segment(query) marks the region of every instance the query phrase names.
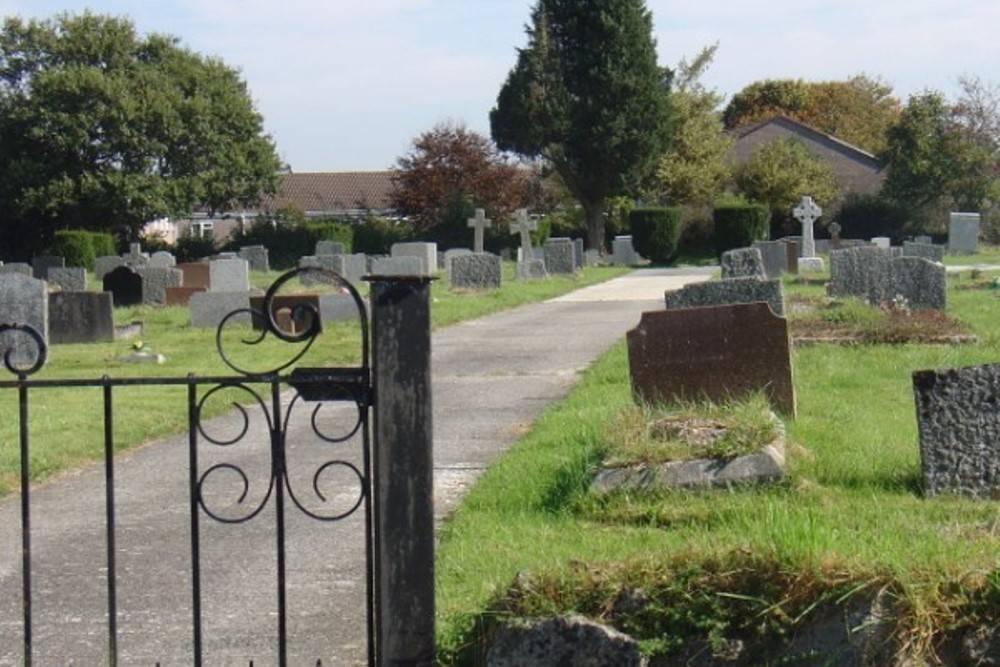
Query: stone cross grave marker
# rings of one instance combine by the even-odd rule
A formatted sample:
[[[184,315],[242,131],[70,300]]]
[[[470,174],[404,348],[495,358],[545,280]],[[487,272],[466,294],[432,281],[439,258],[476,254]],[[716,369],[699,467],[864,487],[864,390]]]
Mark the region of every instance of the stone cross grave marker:
[[[822,270],[822,260],[816,256],[813,224],[822,215],[822,210],[810,196],[803,196],[799,203],[793,210],[793,215],[802,225],[802,242],[799,268],[803,270]]]
[[[528,215],[527,210],[522,208],[517,210],[514,220],[509,227],[512,234],[520,233],[522,255],[525,261],[530,261],[532,254],[532,249],[530,232],[537,230],[537,221],[530,219]]]
[[[479,253],[484,253],[484,237],[485,229],[491,227],[491,220],[485,217],[485,209],[477,208],[475,212],[475,217],[467,219],[468,227],[475,229],[474,242],[474,252]]]
[[[828,226],[828,230],[831,236],[831,248],[839,248],[841,244],[841,236],[842,228],[840,224],[834,221]]]

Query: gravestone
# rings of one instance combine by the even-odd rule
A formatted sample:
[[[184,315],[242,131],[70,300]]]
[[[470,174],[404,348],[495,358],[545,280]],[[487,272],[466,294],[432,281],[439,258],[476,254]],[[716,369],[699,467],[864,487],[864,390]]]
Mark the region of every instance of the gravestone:
[[[527,209],[517,209],[514,220],[510,224],[510,233],[520,235],[520,247],[522,254],[522,261],[526,261],[532,257],[532,245],[530,232],[538,229],[537,221],[528,217]]]
[[[29,277],[33,277],[32,266],[26,263],[12,262],[0,266],[0,274],[20,274]]]
[[[975,254],[978,250],[978,246],[981,220],[979,213],[951,212],[949,222],[948,251],[954,253]]]
[[[794,275],[799,273],[798,261],[800,256],[800,245],[798,241],[793,239],[789,239],[780,241],[785,245],[786,250],[787,264],[787,272]]]
[[[0,273],[0,323],[11,325],[28,325],[34,328],[47,345],[49,338],[48,299],[46,282],[18,272]],[[37,361],[40,350],[38,345],[28,334],[12,331],[0,332],[0,366],[9,353],[11,363],[18,368],[28,368]]]
[[[52,267],[48,269],[46,281],[52,286],[58,287],[61,291],[78,292],[83,292],[86,288],[86,272],[84,268],[80,267]]]
[[[866,246],[854,248],[847,248],[830,252],[830,280],[828,284],[828,294],[833,297],[853,296],[875,304],[880,303],[891,297],[887,294],[891,283],[891,256],[889,252],[876,246]]]
[[[842,241],[841,236],[842,228],[840,224],[834,221],[828,225],[827,229],[831,236],[830,243],[830,249],[840,249]]]
[[[419,276],[426,275],[425,270],[425,261],[416,256],[401,256],[399,257],[386,257],[376,258],[372,265],[371,274],[377,276]]]
[[[544,258],[546,270],[550,275],[563,274],[573,275],[576,271],[575,250],[572,238],[560,237],[548,239],[544,245]]]
[[[785,315],[783,285],[780,279],[764,280],[753,278],[735,278],[726,280],[713,280],[688,284],[677,290],[665,292],[665,305],[667,309],[682,309],[762,302],[767,303],[776,315],[781,316]]]
[[[31,263],[33,277],[37,279],[46,280],[48,276],[48,271],[53,268],[65,268],[65,259],[57,256],[34,256]]]
[[[585,267],[592,267],[597,266],[600,262],[600,254],[598,250],[594,249],[587,249],[584,253],[584,258],[583,262]]]
[[[453,287],[460,288],[483,289],[497,289],[501,287],[502,274],[501,267],[501,258],[497,255],[486,253],[476,253],[468,255],[459,256],[452,259],[451,283]]]
[[[432,242],[409,242],[405,243],[396,243],[391,246],[391,258],[403,258],[414,257],[420,260],[421,264],[421,269],[408,275],[433,275],[438,271],[437,260],[437,244]]]
[[[124,261],[120,256],[100,256],[95,259],[94,264],[94,275],[97,280],[103,280],[104,276],[116,268],[126,265]]]
[[[798,261],[798,271],[822,271],[824,267],[823,260],[816,255],[814,236],[814,223],[822,213],[822,209],[808,196],[803,196],[799,203],[793,210],[793,215],[802,225],[801,255]]]
[[[518,280],[544,279],[549,277],[543,260],[535,259],[518,262],[516,266],[516,276]]]
[[[925,235],[918,235],[914,237],[913,242],[920,244],[932,244],[933,240],[931,236]]]
[[[272,297],[271,308],[275,321],[281,331],[288,334],[296,334],[307,330],[312,324],[312,316],[320,317],[320,307],[319,296],[315,294],[279,294]],[[268,316],[264,311],[265,295],[254,295],[249,298],[250,308],[254,311],[251,315],[251,323],[253,330],[265,330]]]
[[[452,261],[458,257],[474,254],[472,250],[465,248],[455,248],[445,251],[442,255],[441,262],[445,268],[446,280],[451,284],[452,276]]]
[[[345,254],[346,250],[343,243],[330,240],[321,240],[316,243],[315,250],[315,256],[340,255]]]
[[[996,409],[1000,400],[1000,364],[989,364],[970,367],[915,371],[912,376],[915,399],[924,492],[928,495],[953,493],[991,499],[1000,498],[1000,412]]]
[[[942,262],[944,257],[945,247],[928,243],[921,243],[908,241],[904,241],[903,246],[903,255],[908,256],[921,257],[934,262]]]
[[[253,245],[251,246],[245,246],[241,247],[238,253],[238,257],[247,261],[249,266],[250,270],[262,272],[270,272],[268,249],[262,245]]]
[[[757,247],[733,249],[723,252],[720,261],[722,279],[750,277],[763,279],[767,277],[764,267],[762,255]]]
[[[583,239],[575,238],[577,239],[573,239],[575,268],[578,269],[582,269],[584,264],[584,257],[585,247]]]
[[[475,253],[480,253],[484,252],[484,247],[485,229],[492,227],[490,219],[486,218],[484,209],[478,208],[475,211],[475,217],[467,220],[467,226],[474,229],[474,242],[473,249]]]
[[[885,250],[889,250],[891,246],[891,239],[888,237],[873,237],[871,240],[871,244],[876,247]]]
[[[653,403],[692,400],[726,401],[760,391],[765,392],[775,410],[794,418],[796,407],[792,379],[788,327],[785,319],[774,314],[766,303],[751,303],[724,306],[645,312],[636,328],[627,333],[628,356],[633,394],[638,401]]]
[[[904,256],[891,259],[891,285],[890,298],[902,297],[910,309],[916,310],[931,309],[942,310],[946,308],[947,281],[945,266],[921,257],[910,257]]]
[[[346,255],[323,255],[302,257],[299,261],[299,268],[321,268],[336,273],[353,285],[358,285],[368,272],[366,255],[360,253]],[[339,284],[334,279],[312,272],[300,273],[299,280],[303,286],[312,286],[320,284]]]
[[[249,266],[246,260],[237,258],[232,259],[219,259],[209,262],[209,284],[208,291],[213,292],[249,292]]]
[[[143,300],[143,278],[128,266],[120,266],[105,275],[103,279],[103,291],[112,293],[114,307],[131,306],[141,304]]]
[[[192,294],[189,301],[189,306],[190,323],[192,327],[217,327],[229,314],[238,310],[243,311],[227,320],[227,326],[236,324],[247,325],[252,321],[249,309],[251,292],[247,291],[241,292],[218,292],[206,291]]]
[[[639,258],[634,248],[632,236],[628,235],[624,236],[616,236],[612,243],[612,261],[615,266],[632,266],[639,263]]]
[[[130,246],[129,252],[123,255],[122,258],[126,266],[133,268],[143,267],[147,265],[149,260],[149,254],[142,252],[140,243],[131,243]]]
[[[143,303],[153,305],[166,305],[166,291],[167,287],[181,287],[183,280],[183,273],[180,269],[166,267],[162,268],[155,267],[151,263],[143,267],[135,269],[142,279]]]
[[[50,343],[55,344],[110,342],[114,340],[113,298],[110,292],[86,292],[62,291],[48,294],[48,298]]]
[[[196,293],[206,292],[205,288],[198,287],[178,286],[167,286],[165,289],[165,305],[170,306],[188,306],[192,295]]]
[[[177,264],[175,268],[182,271],[183,277],[182,286],[207,290],[211,284],[210,269],[209,262],[192,262]]]
[[[752,247],[756,248],[760,253],[765,278],[770,279],[779,278],[788,271],[788,255],[785,243],[778,241],[754,241]]]
[[[166,251],[161,250],[153,253],[150,257],[146,265],[147,267],[154,268],[170,268],[175,267],[177,263],[174,255]]]

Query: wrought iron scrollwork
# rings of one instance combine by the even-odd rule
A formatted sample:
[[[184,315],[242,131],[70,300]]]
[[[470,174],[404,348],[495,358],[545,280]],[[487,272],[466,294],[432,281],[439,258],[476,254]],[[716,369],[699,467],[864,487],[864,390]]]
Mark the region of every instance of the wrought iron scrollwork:
[[[317,267],[302,267],[285,273],[275,280],[265,294],[261,309],[247,308],[238,309],[226,315],[217,327],[216,343],[220,356],[229,367],[243,375],[278,373],[293,366],[307,353],[322,330],[321,314],[315,305],[307,303],[298,303],[291,308],[290,319],[300,326],[298,330],[290,331],[281,328],[277,320],[276,298],[283,287],[290,281],[311,273],[318,281],[330,284],[341,290],[353,300],[358,314],[358,322],[361,329],[362,358],[361,366],[367,368],[369,364],[367,313],[363,299],[351,283],[335,272]],[[237,363],[225,348],[223,333],[227,326],[245,318],[247,314],[263,325],[258,335],[240,340],[242,344],[250,346],[262,343],[270,333],[283,342],[302,345],[289,360],[278,366],[264,370],[254,371]]]
[[[25,324],[6,324],[0,323],[0,351],[3,351],[3,364],[7,371],[18,376],[26,376],[34,374],[43,367],[47,359],[47,344],[42,334],[32,326]],[[25,351],[23,347],[16,344],[17,340],[23,340],[35,349]],[[22,356],[29,356],[29,362],[25,362]]]

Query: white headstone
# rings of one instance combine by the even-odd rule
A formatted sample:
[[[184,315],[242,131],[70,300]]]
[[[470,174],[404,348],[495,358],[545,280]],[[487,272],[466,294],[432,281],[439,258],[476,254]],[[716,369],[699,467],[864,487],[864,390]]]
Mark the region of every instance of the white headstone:
[[[873,237],[870,242],[877,247],[884,249],[889,249],[891,245],[891,241],[889,237]]]
[[[793,210],[793,215],[802,225],[801,246],[798,267],[799,271],[821,271],[824,267],[823,260],[816,255],[813,225],[822,213],[822,209],[816,204],[810,196],[803,196],[799,203]]]

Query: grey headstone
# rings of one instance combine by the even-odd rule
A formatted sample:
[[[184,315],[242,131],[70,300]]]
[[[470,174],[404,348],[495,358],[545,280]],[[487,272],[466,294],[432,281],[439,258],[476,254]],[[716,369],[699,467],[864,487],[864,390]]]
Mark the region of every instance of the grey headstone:
[[[238,253],[239,258],[246,260],[248,262],[250,270],[262,272],[266,272],[270,271],[268,250],[264,245],[242,246]]]
[[[931,236],[925,235],[919,235],[914,237],[913,242],[921,244],[932,244],[933,240]]]
[[[443,266],[445,270],[446,279],[450,284],[452,273],[452,267],[451,263],[454,258],[473,254],[472,249],[460,248],[454,248],[448,250],[441,254],[441,266]]]
[[[574,249],[574,260],[576,269],[581,269],[584,265],[584,257],[585,247],[583,239],[575,238],[577,239],[573,239]]]
[[[453,258],[452,263],[451,283],[453,287],[460,288],[487,289],[497,289],[501,287],[502,276],[501,261],[500,256],[487,253],[477,253]]]
[[[315,256],[336,255],[343,255],[346,251],[344,244],[339,242],[328,240],[321,240],[316,243],[315,252]]]
[[[548,278],[548,274],[543,260],[532,259],[526,262],[518,262],[516,266],[516,274],[518,280],[522,280],[541,279]]]
[[[764,277],[771,279],[779,278],[784,274],[788,272],[788,255],[785,243],[778,241],[755,241],[752,246],[760,252],[764,274]]]
[[[153,268],[171,268],[177,265],[175,256],[169,252],[160,250],[153,253],[150,257],[146,265],[147,266]]]
[[[12,262],[13,263],[8,263],[0,267],[0,274],[18,274],[30,277],[33,277],[32,266],[26,263]]]
[[[391,257],[396,258],[417,257],[421,262],[422,266],[421,270],[410,275],[433,275],[438,271],[437,260],[437,244],[426,242],[407,242],[405,243],[396,243],[391,246]]]
[[[52,268],[65,268],[65,259],[57,256],[37,256],[32,258],[31,266],[34,278],[43,280],[47,279],[48,271]]]
[[[250,291],[241,292],[201,292],[192,294],[189,303],[190,323],[192,327],[216,327],[232,312],[250,307]],[[250,312],[242,312],[228,320],[226,324],[251,324],[252,318]]]
[[[398,257],[390,257],[376,258],[372,265],[371,274],[377,276],[418,276],[425,275],[426,260],[416,256],[400,256]]]
[[[832,251],[830,255],[830,281],[827,289],[830,296],[837,297],[853,296],[877,304],[891,298],[891,254],[885,250],[874,246],[849,248]]]
[[[950,212],[948,246],[948,252],[973,254],[978,251],[980,227],[981,222],[979,213],[972,213]]]
[[[49,315],[50,341],[54,344],[109,342],[113,341],[115,331],[113,313],[113,300],[110,292],[85,292],[63,291],[49,294]]]
[[[1000,498],[1000,412],[996,408],[1000,398],[1000,364],[969,367],[918,371],[913,373],[913,385],[915,397],[924,490],[927,495],[954,493],[992,499]]]
[[[726,280],[714,280],[689,284],[678,290],[665,292],[665,304],[667,309],[673,309],[717,306],[763,302],[768,304],[775,315],[785,316],[783,286],[781,280],[763,280],[755,278],[735,278]]]
[[[143,303],[155,305],[165,305],[167,300],[166,293],[166,287],[180,287],[183,283],[183,271],[175,268],[160,268],[149,265],[135,269],[142,279]]]
[[[308,256],[299,259],[299,268],[321,268],[338,274],[353,285],[359,284],[362,278],[366,273],[366,263],[364,254],[356,254],[352,255],[330,255]],[[321,284],[338,284],[336,280],[317,273],[308,272],[299,275],[299,280],[305,286],[311,286]]]
[[[600,254],[598,250],[594,249],[587,249],[584,253],[584,266],[589,267],[597,266],[600,261]]]
[[[766,277],[761,253],[759,249],[752,247],[734,249],[723,252],[720,261],[722,279],[750,277],[762,279]]]
[[[125,261],[119,256],[102,256],[96,258],[94,264],[94,272],[96,280],[103,280],[104,276],[116,268],[125,265]]]
[[[349,294],[337,293],[325,293],[319,295],[319,301],[320,315],[322,323],[349,321],[359,321],[359,311],[357,305],[354,300]]]
[[[612,261],[615,266],[631,266],[638,263],[638,255],[634,249],[632,236],[617,236],[612,243]]]
[[[116,307],[129,306],[140,304],[143,300],[143,280],[141,276],[129,267],[124,265],[114,269],[105,275],[103,279],[103,291],[113,294],[113,302]]]
[[[52,286],[57,286],[61,291],[80,292],[86,290],[86,272],[84,268],[80,267],[53,267],[48,270],[47,282]]]
[[[942,262],[944,257],[945,250],[944,246],[933,245],[933,244],[904,241],[903,248],[903,255],[908,256],[921,257],[934,262]]]
[[[28,325],[34,328],[47,344],[49,337],[48,302],[47,286],[44,281],[15,272],[0,274],[0,323],[14,325]],[[38,359],[39,347],[30,336],[19,332],[8,331],[0,334],[0,369],[6,354],[11,353],[11,362],[18,368],[30,367]]]
[[[209,262],[209,272],[210,276],[209,287],[209,292],[249,292],[249,266],[246,260],[237,258],[230,259],[219,259]]]
[[[134,268],[142,267],[147,265],[150,258],[149,259],[149,254],[141,251],[141,244],[137,243],[131,243],[129,252],[122,256],[125,265]]]
[[[573,275],[576,271],[575,248],[572,238],[564,237],[551,238],[546,241],[543,249],[546,269],[550,275],[561,274]]]
[[[920,257],[899,257],[893,259],[891,265],[891,298],[903,297],[911,309],[929,309],[944,310],[946,306],[946,270],[943,265]]]
[[[888,237],[873,237],[871,240],[871,244],[876,247],[884,250],[888,250],[891,246],[891,239]]]

